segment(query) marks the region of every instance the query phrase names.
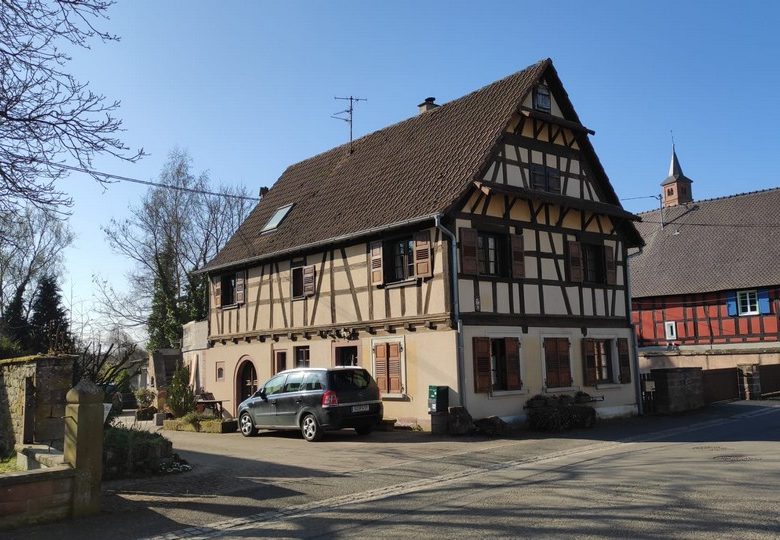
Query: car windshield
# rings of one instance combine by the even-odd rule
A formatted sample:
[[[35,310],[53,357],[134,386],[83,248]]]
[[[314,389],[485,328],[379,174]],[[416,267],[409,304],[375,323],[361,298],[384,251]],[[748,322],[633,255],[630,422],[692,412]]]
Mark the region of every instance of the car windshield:
[[[371,379],[370,375],[366,370],[358,369],[348,369],[350,370],[336,371],[331,372],[331,378],[335,390],[347,391],[358,390],[362,390],[366,388],[370,385]]]

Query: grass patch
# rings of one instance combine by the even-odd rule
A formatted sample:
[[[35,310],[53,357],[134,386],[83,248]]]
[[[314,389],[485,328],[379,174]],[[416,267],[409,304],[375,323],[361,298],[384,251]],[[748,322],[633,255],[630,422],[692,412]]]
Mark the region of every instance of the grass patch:
[[[16,465],[16,453],[9,455],[9,457],[0,459],[0,474],[2,474],[19,471]]]

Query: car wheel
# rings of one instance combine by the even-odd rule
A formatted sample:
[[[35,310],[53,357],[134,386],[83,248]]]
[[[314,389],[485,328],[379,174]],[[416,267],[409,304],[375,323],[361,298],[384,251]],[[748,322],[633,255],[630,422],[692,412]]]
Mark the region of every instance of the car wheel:
[[[315,416],[311,413],[304,415],[301,421],[301,432],[306,441],[310,442],[319,441],[322,437],[322,430]]]
[[[368,435],[373,431],[373,426],[371,425],[362,425],[364,426],[355,427],[355,432],[356,430],[357,435],[363,436]]]
[[[257,435],[257,430],[255,427],[251,417],[248,412],[244,412],[240,417],[239,421],[241,434],[246,437],[251,437]]]

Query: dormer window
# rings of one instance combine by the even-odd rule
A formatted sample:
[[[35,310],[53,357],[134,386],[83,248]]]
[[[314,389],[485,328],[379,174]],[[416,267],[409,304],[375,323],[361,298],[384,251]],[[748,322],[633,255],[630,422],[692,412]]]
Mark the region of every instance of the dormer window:
[[[278,208],[266,224],[261,231],[262,233],[272,231],[278,227],[288,214],[294,205],[293,203]]]
[[[551,99],[549,90],[546,86],[540,85],[535,88],[533,101],[535,109],[545,112],[550,113],[551,111]]]

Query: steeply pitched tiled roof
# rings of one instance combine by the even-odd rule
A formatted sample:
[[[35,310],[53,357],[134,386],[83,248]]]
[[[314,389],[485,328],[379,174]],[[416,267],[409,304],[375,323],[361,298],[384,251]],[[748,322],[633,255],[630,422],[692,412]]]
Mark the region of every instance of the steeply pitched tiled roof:
[[[355,140],[351,155],[348,145],[340,146],[289,167],[260,202],[220,253],[204,269],[213,270],[314,247],[340,239],[358,236],[406,222],[428,218],[448,210],[465,192],[490,159],[492,150],[525,96],[544,75],[557,79],[551,60],[547,59],[456,100]],[[262,228],[277,208],[294,202],[294,207],[276,230],[270,233],[260,234]],[[566,102],[569,118],[576,120],[576,114]],[[607,181],[607,190],[614,194]]]
[[[780,202],[780,187],[767,190],[696,202],[640,214],[642,222],[635,224],[646,244],[641,253],[630,258],[632,296],[636,298],[645,297],[699,293],[760,287],[780,284],[780,218],[776,217]]]

